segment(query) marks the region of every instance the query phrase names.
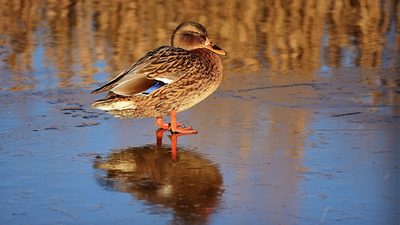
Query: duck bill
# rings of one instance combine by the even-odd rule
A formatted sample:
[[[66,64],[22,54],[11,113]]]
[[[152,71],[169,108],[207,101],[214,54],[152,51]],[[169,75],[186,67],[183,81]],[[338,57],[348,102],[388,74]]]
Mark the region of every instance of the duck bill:
[[[207,44],[206,44],[205,48],[206,48],[219,55],[221,55],[225,56],[226,54],[226,52],[224,51],[219,47],[211,42]]]

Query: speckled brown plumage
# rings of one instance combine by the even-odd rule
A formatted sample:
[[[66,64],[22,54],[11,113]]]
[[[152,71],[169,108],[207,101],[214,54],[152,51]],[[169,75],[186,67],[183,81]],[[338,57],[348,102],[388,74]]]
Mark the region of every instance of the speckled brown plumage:
[[[146,55],[106,84],[91,93],[97,93],[109,91],[108,96],[104,99],[96,101],[92,105],[93,107],[105,110],[113,115],[121,117],[134,117],[138,118],[147,117],[160,117],[170,114],[172,111],[179,112],[186,110],[203,100],[217,89],[222,79],[222,64],[221,60],[217,54],[225,55],[225,52],[211,42],[204,27],[197,23],[191,22],[187,22],[178,26],[174,32],[171,39],[172,46],[163,46],[147,53]],[[145,92],[158,82],[163,82],[165,85],[149,93]]]

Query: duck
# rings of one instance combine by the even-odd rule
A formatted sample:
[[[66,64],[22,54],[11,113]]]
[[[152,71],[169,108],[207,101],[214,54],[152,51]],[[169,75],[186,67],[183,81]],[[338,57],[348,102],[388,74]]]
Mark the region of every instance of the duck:
[[[223,66],[220,56],[225,56],[226,52],[211,41],[205,27],[199,23],[191,21],[186,21],[177,26],[172,34],[170,46],[162,46],[150,51],[137,61],[105,84],[90,93],[95,94],[108,92],[106,97],[92,103],[92,107],[105,111],[116,117],[127,118],[155,118],[159,129],[171,131],[171,133],[188,134],[195,134],[199,132],[190,126],[187,127],[177,121],[177,114],[190,108],[202,101],[216,91],[220,84],[223,76]],[[163,123],[163,117],[170,115],[170,123]]]

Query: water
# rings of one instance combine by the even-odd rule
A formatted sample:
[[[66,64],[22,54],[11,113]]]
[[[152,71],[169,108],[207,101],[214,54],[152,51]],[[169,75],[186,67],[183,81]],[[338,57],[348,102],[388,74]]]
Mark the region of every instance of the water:
[[[400,90],[398,1],[252,1],[144,2],[121,1],[116,2],[96,1],[39,1],[29,2],[5,1],[1,3],[0,42],[0,218],[0,224],[270,224],[399,224],[399,176]],[[168,134],[164,134],[163,146],[156,146],[154,119],[117,119],[89,107],[90,103],[101,96],[89,95],[90,91],[114,76],[150,50],[162,45],[168,45],[171,33],[180,22],[188,19],[198,21],[205,25],[211,38],[229,54],[223,58],[224,78],[221,86],[213,95],[191,109],[178,115],[179,120],[199,130],[199,135],[178,137],[176,153]]]

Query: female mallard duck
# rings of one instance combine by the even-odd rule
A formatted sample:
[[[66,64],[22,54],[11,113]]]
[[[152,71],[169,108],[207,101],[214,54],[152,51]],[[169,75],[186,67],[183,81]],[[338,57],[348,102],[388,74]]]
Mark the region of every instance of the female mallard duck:
[[[190,127],[184,127],[176,122],[176,113],[188,109],[203,100],[217,89],[222,79],[222,64],[221,60],[217,55],[225,55],[224,51],[210,41],[206,30],[201,24],[194,22],[184,22],[177,27],[173,33],[171,40],[171,46],[163,46],[149,52],[142,58],[114,78],[106,84],[91,92],[95,94],[106,91],[110,91],[105,99],[99,100],[92,104],[93,107],[104,110],[116,116],[123,117],[133,117],[137,118],[152,117],[156,117],[156,124],[161,128],[176,133],[182,133],[189,134],[198,132]],[[162,116],[171,115],[171,124],[163,123]]]

